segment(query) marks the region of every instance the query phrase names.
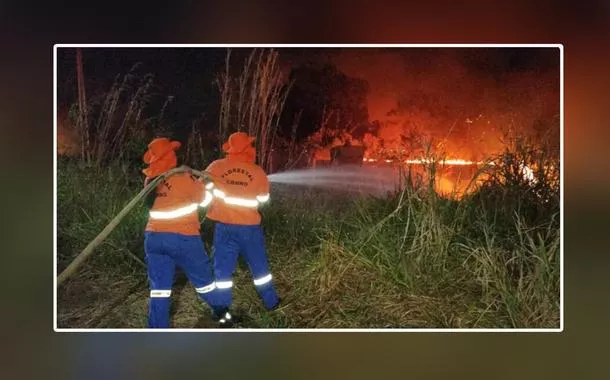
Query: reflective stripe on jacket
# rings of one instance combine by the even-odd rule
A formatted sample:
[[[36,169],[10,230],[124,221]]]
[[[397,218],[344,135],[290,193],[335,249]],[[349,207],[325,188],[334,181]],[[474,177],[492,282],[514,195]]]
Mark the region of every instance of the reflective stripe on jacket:
[[[213,199],[207,211],[207,218],[224,223],[242,225],[260,225],[261,217],[257,209],[259,205],[268,201],[269,197],[269,184],[266,173],[256,164],[225,158],[215,161],[205,170],[215,178],[215,185],[212,189]]]
[[[149,221],[146,227],[146,231],[159,232],[172,232],[187,235],[200,235],[200,224],[198,212],[198,206],[205,202],[205,192],[204,185],[201,181],[187,173],[181,173],[171,176],[160,183],[154,191],[156,192],[156,197],[149,214]]]

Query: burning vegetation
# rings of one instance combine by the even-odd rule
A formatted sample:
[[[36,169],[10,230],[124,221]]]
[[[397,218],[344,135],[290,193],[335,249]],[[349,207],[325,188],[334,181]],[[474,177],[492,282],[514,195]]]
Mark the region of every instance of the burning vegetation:
[[[312,168],[353,164],[375,167],[393,167],[392,173],[398,189],[404,181],[403,177],[412,176],[416,178],[418,183],[427,183],[432,179],[439,194],[461,197],[475,190],[487,180],[493,176],[492,172],[501,167],[516,165],[516,169],[511,169],[527,183],[534,184],[538,181],[537,177],[544,177],[546,181],[557,178],[557,163],[547,162],[542,163],[540,158],[534,159],[531,153],[517,157],[508,153],[511,148],[508,137],[496,136],[498,143],[485,147],[480,146],[477,153],[475,142],[470,145],[475,148],[468,152],[463,148],[457,151],[448,151],[443,147],[452,146],[451,142],[442,142],[435,144],[432,139],[425,143],[421,135],[407,134],[405,130],[395,125],[383,125],[376,134],[367,131],[360,140],[346,130],[332,131],[322,128],[309,137],[306,143],[310,152],[309,166]],[[517,147],[514,142],[512,149],[524,150],[523,138]],[[472,123],[468,118],[464,123]],[[556,180],[553,185],[559,186]]]
[[[340,151],[359,151],[352,147],[361,147],[363,166],[393,166],[400,175],[416,174],[420,177],[430,173],[430,165],[434,164],[435,187],[439,193],[462,196],[493,176],[490,172],[506,165],[506,156],[517,149],[536,149],[544,152],[545,156],[559,162],[559,78],[557,52],[548,52],[538,67],[529,67],[510,54],[517,54],[510,51],[449,50],[440,53],[426,49],[414,49],[406,52],[375,51],[359,52],[347,50],[338,51],[326,58],[343,71],[334,74],[338,79],[329,79],[331,69],[324,67],[320,69],[322,80],[312,80],[311,68],[306,77],[309,81],[331,83],[325,87],[331,95],[309,95],[310,99],[324,98],[327,105],[313,120],[320,126],[304,140],[304,148],[309,154],[309,167],[327,166],[339,163]],[[557,164],[522,161],[518,165],[520,176],[528,182],[533,182],[536,176],[553,171]],[[341,101],[340,94],[350,94],[350,101]],[[367,86],[362,86],[355,77],[366,81]],[[369,111],[365,114],[361,113],[362,106]],[[293,87],[300,88],[298,81]]]

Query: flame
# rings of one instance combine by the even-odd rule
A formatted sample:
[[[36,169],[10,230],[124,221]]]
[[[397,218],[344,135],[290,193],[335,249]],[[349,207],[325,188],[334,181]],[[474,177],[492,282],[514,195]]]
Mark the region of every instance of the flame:
[[[500,151],[501,147],[491,143],[496,140],[500,141],[493,131],[487,134],[485,144],[478,144],[486,147],[483,152],[476,149],[477,144],[473,142],[473,146],[467,146],[447,140],[432,147],[434,152],[446,154],[448,151],[451,158],[438,159],[430,157],[422,157],[426,154],[417,144],[417,139],[410,141],[411,137],[403,135],[403,129],[400,123],[385,123],[376,134],[366,132],[360,141],[355,140],[349,132],[331,133],[323,128],[310,137],[311,142],[316,142],[313,157],[313,164],[315,168],[315,161],[331,161],[331,156],[330,152],[331,148],[349,143],[353,145],[364,145],[365,151],[362,160],[364,164],[381,165],[390,165],[394,167],[405,167],[413,165],[409,170],[424,178],[427,174],[424,165],[438,164],[438,169],[435,174],[435,189],[439,194],[450,195],[460,198],[472,191],[490,176],[486,173],[482,173],[478,168],[487,165],[494,166],[500,164],[489,160],[483,162],[482,157],[490,157]],[[522,165],[519,170],[525,181],[532,183],[536,183],[536,177],[532,168]],[[324,147],[321,143],[323,133],[333,137],[332,142]],[[466,123],[471,124],[475,122],[467,118]],[[405,159],[408,151],[412,158]],[[472,180],[475,175],[474,186]]]
[[[473,161],[461,159],[447,159],[436,161],[438,163],[445,165],[466,166],[479,165],[483,165],[486,163],[483,161]],[[436,160],[428,159],[408,159],[403,161],[406,164],[413,164],[417,165],[430,164]],[[376,162],[377,159],[369,157],[363,158],[363,162]],[[395,161],[390,159],[385,159],[384,162],[391,163]],[[494,163],[490,161],[489,165],[494,165]]]
[[[445,165],[481,165],[485,163],[483,162],[477,162],[461,159],[449,159],[445,160],[436,161],[438,162]],[[417,159],[413,160],[405,160],[405,163],[410,164],[429,164],[434,162],[434,160],[426,159]]]
[[[383,160],[379,160],[396,165],[401,162],[406,165],[424,165],[436,162],[443,166],[451,167],[452,166],[465,167],[456,172],[451,170],[447,171],[443,170],[437,173],[435,181],[435,188],[436,192],[442,195],[451,196],[460,199],[467,194],[473,191],[490,176],[486,173],[478,173],[473,186],[469,187],[474,174],[468,167],[474,167],[484,165],[496,166],[498,163],[491,161],[474,161],[463,159],[454,158],[452,159],[436,160],[425,158],[418,159],[396,160],[387,159]],[[519,167],[524,180],[532,184],[537,182],[534,169],[521,163]],[[371,157],[365,157],[362,162],[371,163],[376,163],[378,159]],[[423,172],[425,176],[425,169],[421,168],[415,172]],[[467,169],[466,173],[462,171]]]

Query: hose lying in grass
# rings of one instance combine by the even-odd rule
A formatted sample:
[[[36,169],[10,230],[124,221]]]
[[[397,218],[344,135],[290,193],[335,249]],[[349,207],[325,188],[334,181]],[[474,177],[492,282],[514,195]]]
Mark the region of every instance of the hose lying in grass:
[[[194,175],[205,180],[212,181],[211,177],[207,172],[203,172],[192,169],[187,166],[180,166],[180,167],[172,169],[154,179],[131,200],[85,248],[81,253],[77,255],[69,265],[62,272],[57,278],[57,287],[59,287],[64,281],[75,273],[78,268],[92,253],[95,248],[104,241],[107,236],[116,228],[124,217],[130,212],[132,208],[157,186],[164,179],[176,174],[186,172],[190,172]]]

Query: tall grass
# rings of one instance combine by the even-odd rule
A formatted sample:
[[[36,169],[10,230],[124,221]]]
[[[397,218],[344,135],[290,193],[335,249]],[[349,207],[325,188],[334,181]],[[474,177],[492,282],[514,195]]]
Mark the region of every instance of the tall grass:
[[[140,64],[135,64],[126,75],[117,75],[110,88],[90,97],[86,106],[86,111],[88,118],[88,131],[80,131],[82,161],[88,165],[93,165],[97,166],[111,162],[118,163],[139,159],[152,135],[167,133],[166,127],[162,124],[165,110],[173,97],[167,97],[158,115],[152,115],[148,107],[153,96],[154,79],[152,73],[142,74],[138,72]],[[79,116],[79,112],[74,104],[71,112],[76,120]]]
[[[550,181],[533,183],[518,176],[509,177],[515,166],[491,166],[488,179],[473,193],[460,199],[440,196],[434,192],[431,183],[408,180],[402,190],[387,197],[347,196],[343,192],[273,184],[271,202],[261,210],[273,276],[285,305],[273,314],[265,312],[257,298],[248,271],[241,268],[235,273],[235,309],[247,317],[243,324],[248,327],[515,327],[559,327],[560,244],[558,188]],[[145,271],[133,256],[143,258],[142,241],[147,212],[139,207],[113,233],[78,276],[60,288],[60,320],[65,326],[82,327],[145,326],[146,298]],[[58,182],[59,237],[59,261],[60,269],[93,238],[142,185],[138,175],[118,166],[90,170],[70,162],[60,161]],[[180,327],[194,327],[204,312],[194,292],[184,291],[176,298],[174,324]],[[517,168],[528,156],[526,150],[510,152]],[[203,237],[209,247],[211,240],[209,223],[204,221]],[[90,285],[93,281],[99,287],[112,290],[99,295]],[[115,303],[116,295],[133,299],[128,303]],[[80,293],[86,297],[69,297]],[[99,304],[106,305],[102,313]]]
[[[78,161],[64,158],[60,160],[57,176],[58,218],[58,271],[63,270],[75,255],[79,253],[120,211],[142,187],[142,178],[137,168],[115,165],[102,168],[92,168],[82,165]],[[134,210],[101,245],[97,250],[91,265],[100,269],[130,273],[138,268],[137,260],[143,260],[143,226],[146,222],[147,216],[144,206],[140,204]]]
[[[284,79],[279,67],[277,50],[269,49],[254,49],[246,58],[240,73],[236,75],[230,72],[231,49],[227,51],[225,71],[218,75],[216,83],[220,92],[221,102],[219,117],[219,150],[230,133],[237,131],[244,131],[252,136],[256,136],[257,156],[258,164],[269,172],[270,157],[283,107],[291,85],[284,83]]]

